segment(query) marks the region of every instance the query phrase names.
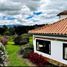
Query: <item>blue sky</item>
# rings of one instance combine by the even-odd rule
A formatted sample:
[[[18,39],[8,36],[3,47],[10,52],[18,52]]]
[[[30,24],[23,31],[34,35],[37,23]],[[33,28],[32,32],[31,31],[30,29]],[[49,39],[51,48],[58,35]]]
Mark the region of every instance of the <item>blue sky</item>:
[[[41,24],[52,23],[58,20],[58,17],[56,15],[61,12],[65,10],[67,10],[67,0],[55,0],[57,1],[53,0],[0,0],[0,21],[3,20],[12,20],[10,21],[15,20],[16,23],[19,23],[23,25],[28,25]]]

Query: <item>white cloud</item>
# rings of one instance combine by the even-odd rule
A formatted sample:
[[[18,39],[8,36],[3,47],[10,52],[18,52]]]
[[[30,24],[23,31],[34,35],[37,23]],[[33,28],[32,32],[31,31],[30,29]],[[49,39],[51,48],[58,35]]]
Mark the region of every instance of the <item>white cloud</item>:
[[[64,10],[67,10],[67,0],[60,0],[60,3],[59,0],[54,1],[56,0],[0,0],[0,16],[4,16],[5,15],[9,16],[13,15],[11,16],[18,18],[14,21],[17,23],[21,23],[23,25],[30,25],[39,24],[52,23],[54,21],[58,20],[58,17],[56,15],[60,12]],[[38,12],[39,11],[40,12],[41,10],[42,14],[38,15],[34,15],[33,13],[34,11]],[[33,17],[29,19],[26,19],[26,17],[31,16],[33,15]]]
[[[14,2],[6,0],[5,1],[3,0],[4,1],[1,0],[0,3],[0,12],[4,13],[5,14],[10,14],[11,16],[12,12],[14,14],[20,13],[19,12],[21,9],[21,3]]]

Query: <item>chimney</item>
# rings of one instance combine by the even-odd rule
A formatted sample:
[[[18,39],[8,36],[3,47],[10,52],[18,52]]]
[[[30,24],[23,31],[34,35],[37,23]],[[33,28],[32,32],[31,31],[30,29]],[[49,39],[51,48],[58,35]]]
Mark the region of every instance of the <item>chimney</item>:
[[[67,10],[66,10],[58,14],[56,15],[59,16],[59,19],[62,19],[67,17]]]

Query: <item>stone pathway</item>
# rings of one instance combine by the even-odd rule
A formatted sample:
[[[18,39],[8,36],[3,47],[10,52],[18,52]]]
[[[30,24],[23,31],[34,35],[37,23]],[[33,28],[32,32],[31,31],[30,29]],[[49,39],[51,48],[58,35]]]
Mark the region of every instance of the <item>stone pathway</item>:
[[[24,59],[24,60],[29,66],[33,66],[36,67],[36,65],[31,62],[27,59]]]

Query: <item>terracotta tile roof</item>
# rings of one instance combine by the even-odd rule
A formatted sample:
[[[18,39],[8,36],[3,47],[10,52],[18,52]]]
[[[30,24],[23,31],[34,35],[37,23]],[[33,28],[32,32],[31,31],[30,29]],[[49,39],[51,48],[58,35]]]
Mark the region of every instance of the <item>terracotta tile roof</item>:
[[[30,29],[29,33],[36,34],[54,34],[63,35],[67,35],[67,18],[60,20],[52,24],[41,27],[37,29],[31,30]]]

